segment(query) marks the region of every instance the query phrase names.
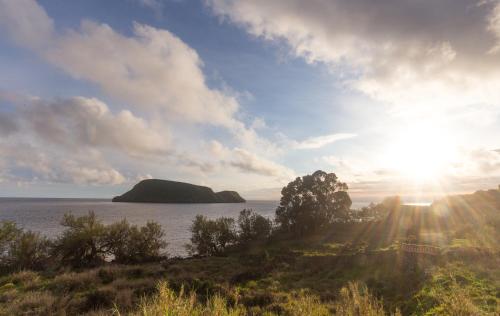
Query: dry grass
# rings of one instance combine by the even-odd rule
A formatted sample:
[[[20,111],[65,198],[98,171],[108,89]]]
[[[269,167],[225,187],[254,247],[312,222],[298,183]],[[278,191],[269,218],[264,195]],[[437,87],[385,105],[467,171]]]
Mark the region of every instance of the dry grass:
[[[1,314],[6,315],[42,315],[53,314],[56,308],[55,306],[56,298],[48,292],[44,291],[32,291],[26,293],[22,296],[12,301],[5,305],[5,309],[1,311]]]
[[[241,307],[229,307],[225,299],[220,296],[216,295],[210,298],[206,304],[199,304],[195,293],[186,294],[182,288],[178,295],[173,290],[169,288],[167,282],[160,282],[157,287],[158,293],[151,298],[143,299],[139,306],[138,310],[129,314],[130,315],[155,316],[175,315],[176,316],[206,316],[210,315],[227,316],[235,316],[246,315],[245,309]],[[121,315],[117,308],[116,313]]]
[[[335,313],[338,315],[353,316],[382,316],[386,315],[382,302],[371,295],[368,291],[367,287],[358,283],[349,282],[349,284],[341,289],[339,299],[334,304]],[[399,311],[396,311],[395,315],[400,315]]]

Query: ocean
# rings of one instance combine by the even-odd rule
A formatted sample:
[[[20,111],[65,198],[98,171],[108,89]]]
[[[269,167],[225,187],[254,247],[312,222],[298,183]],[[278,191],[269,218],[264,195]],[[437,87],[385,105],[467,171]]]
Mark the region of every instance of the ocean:
[[[165,204],[143,203],[114,203],[106,199],[65,199],[43,198],[0,198],[0,221],[5,220],[12,221],[25,229],[39,232],[49,237],[55,237],[64,229],[60,224],[63,214],[69,212],[78,216],[86,214],[90,211],[94,211],[98,218],[107,224],[119,221],[125,218],[132,224],[143,225],[150,221],[155,221],[161,224],[165,232],[165,238],[168,243],[167,251],[170,256],[183,256],[187,255],[184,245],[188,243],[190,236],[189,227],[197,214],[202,214],[210,218],[215,218],[223,216],[236,218],[242,209],[252,209],[260,214],[270,218],[274,218],[274,213],[279,201],[248,201],[244,203],[212,204]]]

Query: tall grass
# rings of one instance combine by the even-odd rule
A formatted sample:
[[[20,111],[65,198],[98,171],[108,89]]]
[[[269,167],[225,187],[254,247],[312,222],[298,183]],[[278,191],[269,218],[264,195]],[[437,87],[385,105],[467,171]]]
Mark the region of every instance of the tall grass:
[[[236,302],[230,306],[225,298],[219,295],[215,295],[207,299],[206,303],[201,303],[194,292],[186,293],[183,287],[178,294],[170,288],[166,282],[160,282],[157,287],[158,293],[152,297],[143,299],[135,312],[127,314],[137,316],[239,316],[252,314],[243,306]],[[357,283],[349,283],[346,287],[342,288],[338,300],[333,302],[321,302],[317,296],[307,294],[303,291],[291,296],[287,303],[283,305],[279,314],[294,316],[324,316],[331,315],[354,316],[381,316],[388,315],[384,310],[382,302],[371,295],[365,285],[361,285]],[[276,315],[273,311],[263,311],[262,314],[268,316]],[[115,314],[122,315],[119,310],[115,307]],[[397,311],[396,316],[401,315]]]
[[[157,316],[205,316],[209,315],[226,316],[235,316],[246,315],[245,309],[241,307],[230,307],[225,299],[218,295],[213,296],[204,304],[199,303],[194,292],[186,293],[183,287],[177,295],[171,288],[170,290],[167,282],[162,281],[157,285],[158,293],[150,298],[144,298],[141,302],[137,311],[128,315]],[[118,309],[114,309],[116,314],[121,315]]]

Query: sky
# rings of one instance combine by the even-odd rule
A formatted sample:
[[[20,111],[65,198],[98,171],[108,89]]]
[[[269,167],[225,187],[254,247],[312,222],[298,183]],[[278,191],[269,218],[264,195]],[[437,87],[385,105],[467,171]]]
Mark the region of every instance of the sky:
[[[281,188],[296,177],[322,170],[334,173],[350,187],[351,196],[359,200],[374,200],[397,194],[418,199],[496,187],[500,182],[500,2],[491,0],[378,0],[130,0],[86,1],[42,0],[0,0],[0,196],[39,197],[111,197],[122,193],[144,178],[162,178],[210,186],[215,190],[236,190],[249,199],[278,199]]]

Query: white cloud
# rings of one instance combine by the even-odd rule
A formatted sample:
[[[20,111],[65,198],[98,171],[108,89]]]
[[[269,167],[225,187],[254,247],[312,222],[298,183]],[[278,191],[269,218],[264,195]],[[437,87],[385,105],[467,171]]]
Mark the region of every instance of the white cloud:
[[[221,162],[222,167],[229,166],[234,168],[243,173],[253,173],[265,176],[269,176],[275,178],[280,182],[287,181],[294,178],[295,174],[291,169],[267,159],[266,159],[244,149],[237,147],[231,149],[224,146],[220,143],[216,141],[212,141],[209,146],[210,156],[215,157]]]
[[[375,98],[395,104],[411,107],[424,106],[433,110],[437,104],[441,107],[463,105],[474,103],[490,103],[500,101],[500,67],[498,63],[497,47],[500,41],[499,20],[500,4],[496,1],[447,0],[441,1],[416,1],[324,0],[303,1],[299,0],[205,0],[215,13],[245,28],[249,33],[267,40],[279,41],[284,40],[295,55],[305,58],[309,62],[324,62],[341,76],[346,73],[352,86]]]
[[[187,121],[232,127],[236,122],[233,116],[239,107],[236,99],[221,92],[207,87],[201,68],[202,63],[197,53],[172,33],[145,25],[134,23],[134,37],[127,37],[115,32],[110,26],[83,20],[80,31],[71,31],[56,39],[52,48],[44,52],[47,59],[76,78],[85,79],[97,84],[109,95],[135,106],[146,107]]]
[[[356,134],[346,133],[336,133],[338,134],[333,134],[315,137],[309,138],[303,141],[298,142],[294,141],[292,146],[297,149],[317,149],[338,141],[351,138],[356,137]]]
[[[35,52],[47,61],[75,78],[95,84],[115,103],[120,104],[124,110],[112,112],[107,105],[97,99],[80,97],[51,100],[30,100],[27,108],[16,113],[22,124],[21,131],[12,142],[26,141],[51,157],[52,151],[66,153],[73,151],[97,150],[103,161],[107,160],[144,169],[148,172],[161,170],[160,175],[181,168],[196,169],[209,174],[223,165],[248,173],[277,177],[278,173],[275,169],[281,168],[281,172],[290,170],[258,155],[271,156],[279,151],[273,143],[259,136],[255,130],[265,126],[262,121],[257,120],[249,127],[237,117],[239,106],[236,94],[225,88],[220,89],[208,87],[203,70],[203,63],[197,52],[170,31],[134,22],[131,36],[118,32],[108,25],[86,20],[82,21],[80,27],[60,31],[54,28],[54,22],[37,2],[32,0],[13,1],[1,0],[0,5],[0,26],[16,43]],[[196,147],[204,141],[203,126],[216,126],[226,130],[237,144],[233,153],[239,160],[218,161],[213,157],[200,157]],[[64,178],[76,180],[86,178],[99,182],[94,161],[78,164],[82,171],[80,176],[76,175],[74,166],[62,164],[58,167],[50,164],[48,168],[61,170],[64,166],[73,176]],[[142,1],[143,5],[156,6],[160,1]],[[5,134],[15,132],[13,128],[4,128],[1,132]],[[116,153],[124,153],[134,161],[127,161]],[[130,111],[132,107],[144,117],[138,117]],[[146,172],[132,172],[131,179]],[[107,174],[109,182],[114,177],[112,172]],[[152,159],[141,160],[145,155]]]
[[[11,181],[20,182],[29,182],[34,180],[52,183],[68,183],[102,185],[111,185],[120,184],[126,181],[126,178],[118,171],[107,164],[97,152],[93,151],[78,152],[74,153],[69,152],[47,151],[42,147],[35,147],[28,143],[17,143],[13,144],[0,142],[0,165],[3,165],[2,172],[3,177]]]
[[[50,43],[54,28],[53,22],[48,16],[44,9],[38,5],[35,1],[29,0],[0,0],[0,27],[5,28],[9,36],[18,44],[34,49],[42,49]]]
[[[22,107],[20,119],[38,137],[49,143],[70,147],[76,147],[87,146],[91,148],[97,148],[102,147],[116,149],[132,156],[163,155],[167,153],[169,148],[169,134],[164,131],[158,131],[154,129],[143,119],[136,116],[127,110],[122,110],[115,115],[111,112],[106,104],[95,98],[74,97],[67,99],[57,99],[53,101],[37,100],[30,105]]]

